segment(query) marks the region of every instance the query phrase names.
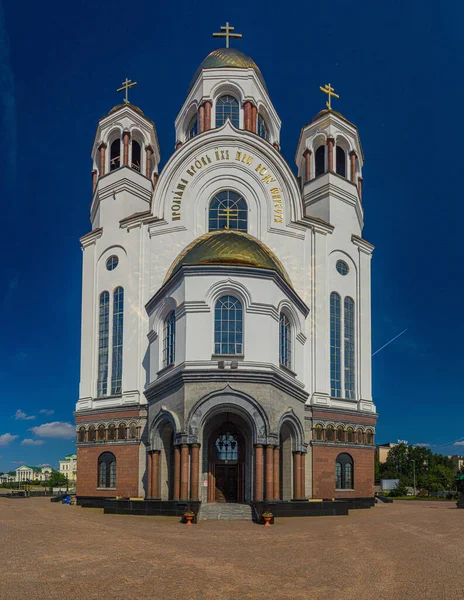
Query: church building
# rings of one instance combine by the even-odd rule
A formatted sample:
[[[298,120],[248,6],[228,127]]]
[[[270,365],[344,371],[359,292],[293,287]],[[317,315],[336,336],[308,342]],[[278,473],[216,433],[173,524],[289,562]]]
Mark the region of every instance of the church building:
[[[371,291],[370,268],[373,246],[362,237],[364,214],[362,191],[364,157],[357,127],[331,107],[335,89],[326,84],[327,107],[302,127],[295,154],[296,170],[292,169],[280,152],[281,122],[261,71],[252,59],[228,44],[232,29],[227,23],[223,33],[226,47],[212,51],[196,70],[175,123],[176,148],[160,171],[160,151],[154,122],[127,98],[133,82],[124,81],[125,100],[99,120],[92,151],[93,187],[90,210],[91,231],[81,238],[83,255],[82,324],[80,393],[75,414],[77,441],[77,497],[82,498],[141,498],[152,502],[255,503],[293,504],[324,499],[373,500],[376,411],[371,394]]]

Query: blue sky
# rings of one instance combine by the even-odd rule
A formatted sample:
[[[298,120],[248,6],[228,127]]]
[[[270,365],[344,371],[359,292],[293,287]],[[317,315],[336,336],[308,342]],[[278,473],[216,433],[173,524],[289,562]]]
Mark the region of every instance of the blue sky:
[[[272,99],[282,121],[282,152],[292,166],[300,129],[325,105],[318,87],[330,81],[342,98],[333,105],[359,127],[366,158],[364,173],[365,238],[376,246],[373,262],[373,351],[407,328],[407,332],[373,358],[374,397],[379,413],[377,441],[405,439],[412,443],[431,444],[432,451],[464,453],[464,445],[451,445],[464,439],[461,382],[464,365],[462,322],[458,318],[462,289],[460,263],[462,217],[460,148],[462,129],[461,108],[464,90],[461,41],[464,6],[456,1],[442,5],[427,0],[385,3],[335,1],[330,6],[312,1],[265,2],[258,5],[179,0],[171,3],[84,0],[74,4],[60,1],[8,3],[0,0],[0,124],[2,221],[0,287],[3,309],[0,314],[0,470],[12,470],[21,462],[56,465],[61,456],[73,450],[72,415],[78,394],[80,321],[81,254],[78,238],[88,231],[91,184],[89,155],[98,118],[121,100],[115,90],[126,76],[139,82],[131,97],[156,124],[164,164],[174,147],[174,120],[199,62],[220,43],[211,36],[228,19],[244,37],[233,43],[256,61],[264,74]]]

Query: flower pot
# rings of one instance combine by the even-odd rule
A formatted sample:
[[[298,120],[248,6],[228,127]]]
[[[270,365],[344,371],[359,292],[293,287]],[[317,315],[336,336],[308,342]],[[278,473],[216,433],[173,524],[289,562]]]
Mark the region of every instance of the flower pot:
[[[187,526],[191,526],[192,525],[192,521],[194,517],[194,514],[187,514],[187,513],[183,515],[185,516]]]
[[[272,518],[272,515],[263,515],[264,525],[265,526],[269,527],[270,526],[270,522]]]

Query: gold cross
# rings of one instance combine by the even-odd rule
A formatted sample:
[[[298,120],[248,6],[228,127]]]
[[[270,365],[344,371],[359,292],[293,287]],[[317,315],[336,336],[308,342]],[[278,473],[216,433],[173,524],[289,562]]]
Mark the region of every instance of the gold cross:
[[[224,214],[218,214],[218,217],[226,217],[226,224],[225,229],[229,229],[230,219],[230,217],[237,217],[238,219],[238,211],[234,212],[232,210],[230,207],[228,207],[224,209]]]
[[[126,81],[122,82],[122,87],[117,90],[117,92],[120,92],[125,90],[125,95],[124,102],[125,104],[129,104],[128,93],[129,88],[131,88],[137,85],[137,82],[133,82],[126,77]]]
[[[328,94],[328,100],[326,103],[327,108],[332,111],[331,104],[331,97],[340,98],[338,97],[340,96],[335,93],[334,92],[334,88],[332,88],[330,83],[325,85],[325,87],[320,86],[320,90],[327,94]]]
[[[234,27],[229,25],[229,21],[228,23],[227,21],[225,26],[221,26],[221,32],[219,33],[213,33],[213,37],[225,37],[226,39],[226,48],[229,48],[229,39],[232,38],[242,38],[242,34],[234,33]]]

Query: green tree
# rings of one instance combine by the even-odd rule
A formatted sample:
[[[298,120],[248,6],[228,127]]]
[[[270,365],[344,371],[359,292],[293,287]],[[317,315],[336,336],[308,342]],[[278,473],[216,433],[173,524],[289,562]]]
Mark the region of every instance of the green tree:
[[[52,471],[52,472],[49,477],[49,479],[45,482],[43,482],[46,487],[59,487],[67,484],[67,479],[63,474],[58,471]]]

